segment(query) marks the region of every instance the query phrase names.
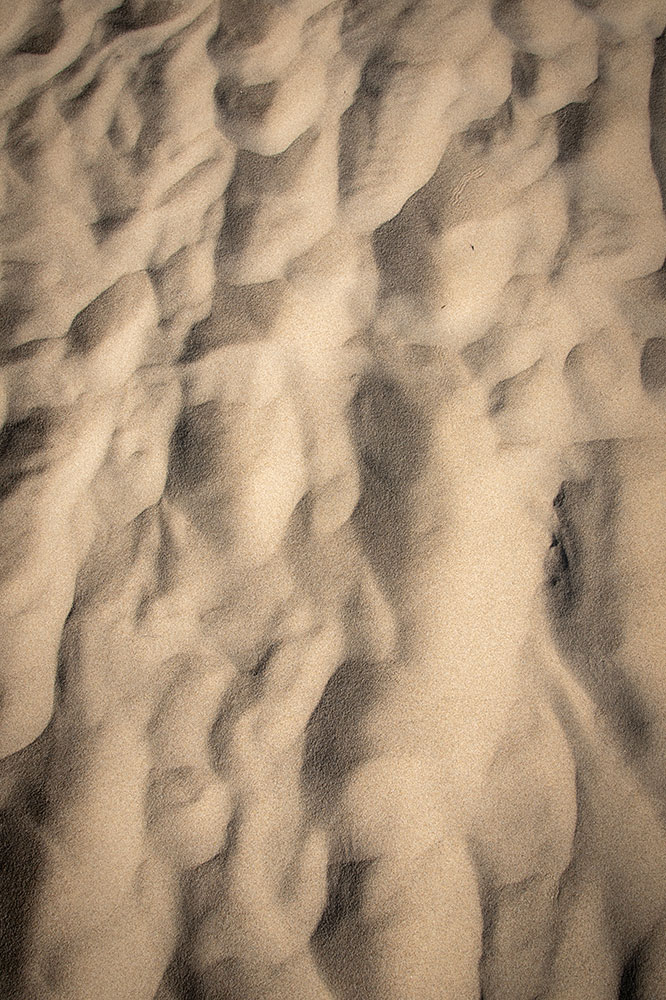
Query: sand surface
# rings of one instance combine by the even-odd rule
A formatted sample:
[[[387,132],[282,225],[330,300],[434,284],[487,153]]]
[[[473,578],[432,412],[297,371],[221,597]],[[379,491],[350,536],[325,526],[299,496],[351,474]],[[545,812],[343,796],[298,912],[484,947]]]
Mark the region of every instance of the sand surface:
[[[666,1000],[666,273],[666,40],[666,0],[123,0],[5,0],[0,15],[0,989],[1,1000]]]

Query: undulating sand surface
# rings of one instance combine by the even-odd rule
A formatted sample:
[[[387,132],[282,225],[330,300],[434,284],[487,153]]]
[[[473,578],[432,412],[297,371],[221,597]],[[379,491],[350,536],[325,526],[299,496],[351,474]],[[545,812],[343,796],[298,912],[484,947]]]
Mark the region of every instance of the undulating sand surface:
[[[666,44],[666,0],[123,0],[4,0],[0,14],[0,500],[0,997],[4,1000],[657,1000],[666,998],[666,270]]]

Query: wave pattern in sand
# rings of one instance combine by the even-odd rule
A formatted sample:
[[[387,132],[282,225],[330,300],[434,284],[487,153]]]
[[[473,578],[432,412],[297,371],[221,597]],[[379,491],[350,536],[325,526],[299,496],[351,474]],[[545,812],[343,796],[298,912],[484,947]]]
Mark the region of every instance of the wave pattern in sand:
[[[663,186],[666,182],[665,0],[127,0],[25,0],[1,12],[0,557],[0,781],[3,865],[0,875],[0,992],[12,1000],[497,1000],[658,1000],[666,995],[666,689],[664,678],[666,379]]]

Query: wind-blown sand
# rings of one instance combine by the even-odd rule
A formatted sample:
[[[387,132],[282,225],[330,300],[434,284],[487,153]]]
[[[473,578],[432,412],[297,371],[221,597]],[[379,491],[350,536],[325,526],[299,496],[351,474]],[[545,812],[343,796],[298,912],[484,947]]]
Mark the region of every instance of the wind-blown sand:
[[[0,810],[0,996],[20,1000],[666,1000],[666,335],[666,229],[661,201],[666,180],[666,2],[659,0],[225,0],[18,0],[0,13],[1,168],[0,399]]]

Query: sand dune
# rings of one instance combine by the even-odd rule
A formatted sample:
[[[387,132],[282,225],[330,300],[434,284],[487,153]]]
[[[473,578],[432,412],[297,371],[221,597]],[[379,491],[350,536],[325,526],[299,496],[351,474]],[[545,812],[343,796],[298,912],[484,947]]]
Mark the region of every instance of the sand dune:
[[[2,823],[0,993],[9,1000],[655,1000],[666,996],[666,683],[664,676],[666,426],[665,231],[664,0],[123,0],[38,0],[6,5],[0,17],[1,164],[0,401],[0,786]]]

